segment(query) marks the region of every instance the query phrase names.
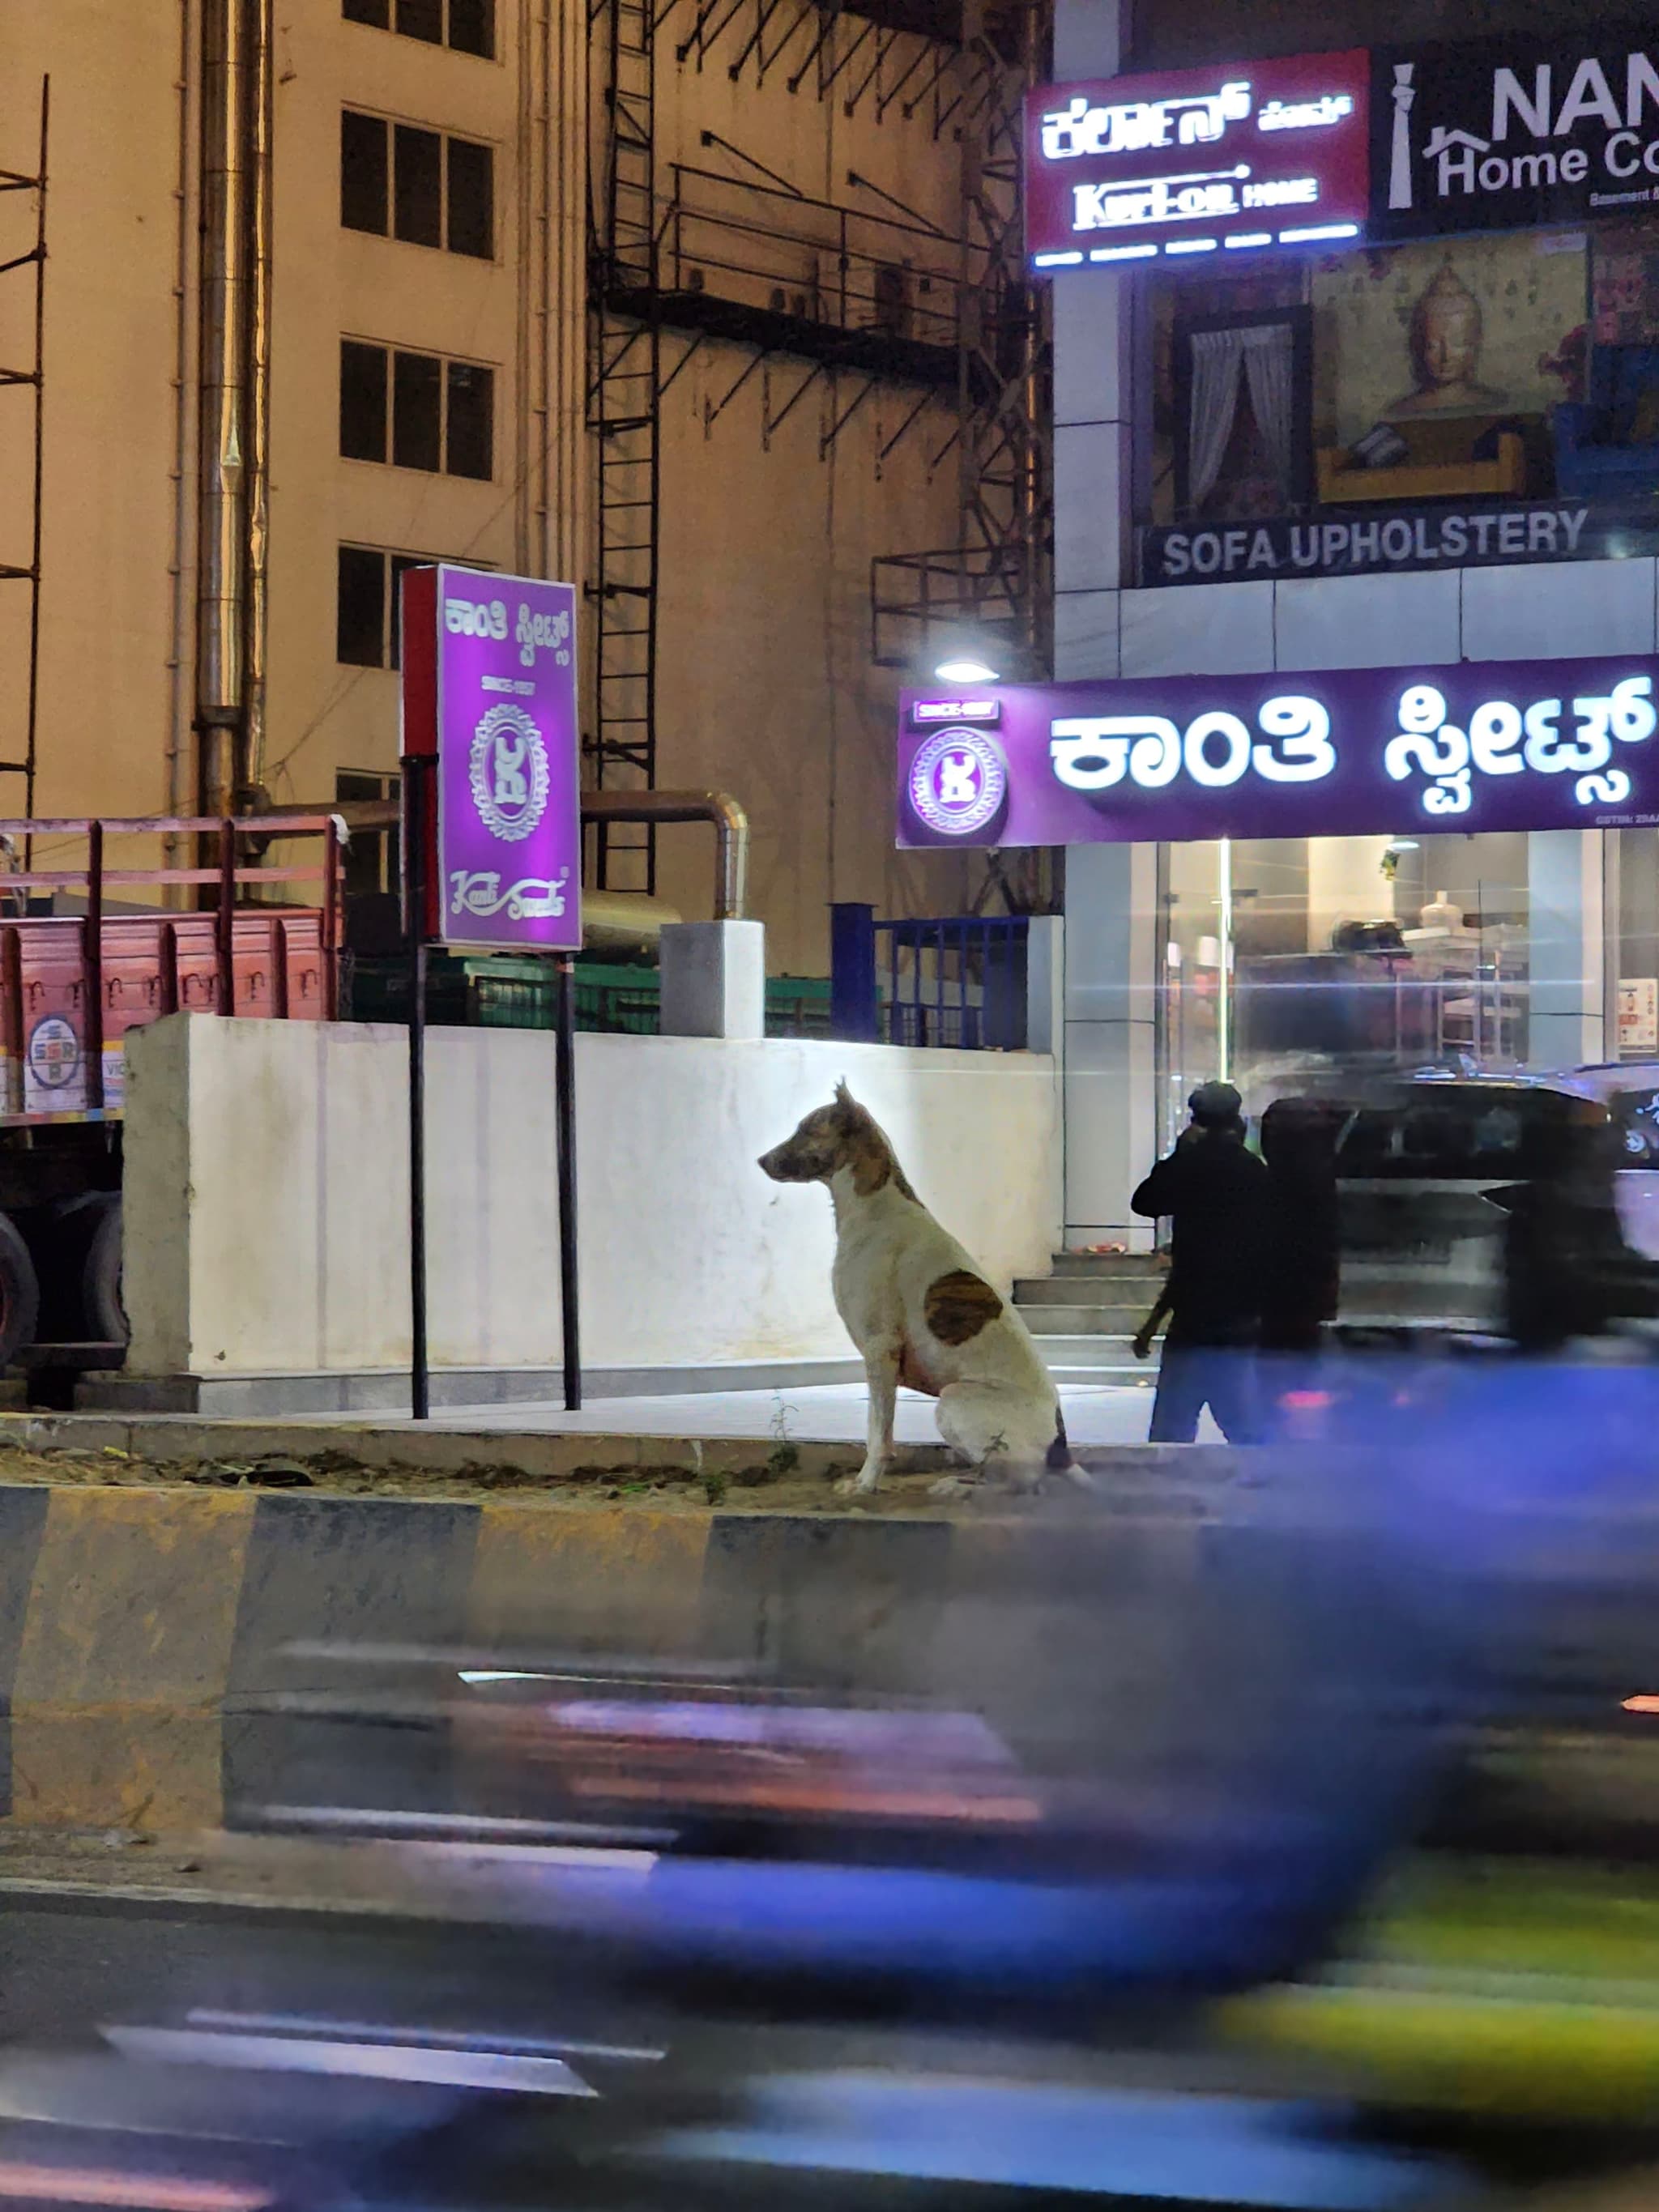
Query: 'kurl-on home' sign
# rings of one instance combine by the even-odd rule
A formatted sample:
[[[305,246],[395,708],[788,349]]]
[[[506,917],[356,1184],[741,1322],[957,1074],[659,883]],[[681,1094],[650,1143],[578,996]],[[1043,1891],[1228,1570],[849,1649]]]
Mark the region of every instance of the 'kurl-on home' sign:
[[[1365,240],[1383,244],[1465,233],[1565,225],[1659,204],[1659,33],[1651,20],[1626,27],[1587,14],[1587,35],[1549,45],[1510,39],[1349,51],[1210,64],[1201,69],[1043,88],[1028,96],[1025,120],[1027,257],[1040,272],[1177,256],[1214,256],[1214,267],[1259,252]]]
[[[902,699],[897,769],[897,842],[902,846],[1021,846],[1389,833],[1608,827],[1659,823],[1659,659],[1633,657],[986,687],[970,694],[908,692]]]

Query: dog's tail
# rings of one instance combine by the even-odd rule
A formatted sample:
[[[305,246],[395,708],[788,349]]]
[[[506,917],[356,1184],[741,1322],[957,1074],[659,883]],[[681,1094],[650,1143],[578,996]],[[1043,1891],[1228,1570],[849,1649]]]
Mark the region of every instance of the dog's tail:
[[[1049,1474],[1063,1477],[1079,1488],[1093,1488],[1092,1480],[1087,1471],[1073,1460],[1069,1444],[1062,1411],[1057,1407],[1055,1416],[1055,1435],[1046,1453],[1045,1466]]]

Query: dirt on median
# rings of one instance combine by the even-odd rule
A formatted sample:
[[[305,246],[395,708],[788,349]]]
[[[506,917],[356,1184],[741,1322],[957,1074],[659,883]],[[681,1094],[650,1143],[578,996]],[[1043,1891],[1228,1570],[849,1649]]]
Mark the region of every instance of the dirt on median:
[[[506,1498],[551,1512],[580,1515],[635,1505],[655,1513],[706,1515],[713,1511],[911,1518],[1009,1510],[1051,1513],[1090,1506],[1131,1511],[1156,1499],[1161,1510],[1182,1510],[1237,1472],[1226,1448],[1121,1446],[1078,1455],[1091,1468],[1095,1488],[1088,1498],[1066,1483],[1049,1484],[1036,1499],[1015,1499],[1002,1484],[988,1484],[959,1498],[937,1498],[932,1490],[950,1463],[939,1447],[903,1449],[875,1495],[846,1495],[836,1486],[856,1470],[863,1455],[855,1444],[689,1441],[594,1437],[592,1460],[571,1451],[557,1468],[519,1465],[489,1456],[491,1438],[480,1435],[477,1457],[464,1454],[453,1466],[427,1468],[400,1462],[381,1433],[372,1447],[354,1453],[343,1437],[318,1444],[314,1431],[289,1451],[272,1443],[269,1427],[255,1439],[228,1428],[222,1450],[204,1448],[203,1425],[191,1424],[190,1452],[168,1453],[164,1430],[153,1444],[78,1443],[70,1431],[46,1449],[0,1430],[0,1483],[56,1487],[225,1488],[447,1503],[481,1503]]]
[[[133,1454],[114,1446],[38,1451],[0,1437],[0,1483],[68,1487],[246,1488],[441,1502],[479,1502],[507,1496],[557,1512],[583,1513],[634,1504],[658,1511],[706,1514],[715,1510],[784,1513],[915,1514],[918,1510],[945,1511],[950,1504],[928,1495],[940,1472],[935,1454],[923,1468],[890,1472],[874,1497],[849,1498],[836,1493],[836,1480],[856,1470],[860,1454],[850,1445],[827,1463],[822,1448],[813,1449],[809,1468],[794,1446],[755,1443],[753,1463],[722,1468],[588,1465],[558,1478],[480,1461],[448,1471],[366,1464],[345,1449],[286,1454],[171,1459]]]

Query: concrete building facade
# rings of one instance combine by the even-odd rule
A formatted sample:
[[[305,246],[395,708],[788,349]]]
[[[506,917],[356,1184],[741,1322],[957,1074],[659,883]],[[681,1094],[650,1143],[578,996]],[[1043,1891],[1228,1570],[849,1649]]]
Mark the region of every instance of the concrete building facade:
[[[1055,676],[1105,680],[1655,654],[1659,565],[1647,540],[1605,535],[1599,557],[1483,563],[1470,556],[1364,574],[1234,571],[1205,581],[1156,572],[1159,533],[1182,526],[1191,543],[1264,520],[1388,514],[1279,487],[1252,508],[1242,402],[1222,480],[1197,497],[1174,452],[1188,422],[1172,423],[1170,346],[1180,331],[1280,314],[1308,319],[1314,357],[1304,435],[1334,463],[1376,417],[1414,427],[1437,408],[1442,432],[1467,426],[1468,447],[1495,420],[1525,443],[1525,474],[1490,506],[1526,512],[1555,495],[1578,520],[1640,505],[1659,478],[1634,439],[1616,492],[1566,499],[1565,411],[1647,328],[1650,216],[1622,217],[1383,250],[1358,243],[1252,258],[1058,270],[1054,274]],[[1066,1224],[1072,1245],[1148,1235],[1127,1212],[1133,1184],[1177,1127],[1192,1084],[1230,1073],[1259,1109],[1290,1067],[1336,1064],[1335,1035],[1278,1060],[1240,1030],[1241,988],[1326,953],[1344,926],[1396,925],[1418,963],[1464,962],[1468,988],[1441,992],[1434,1058],[1443,1063],[1556,1071],[1589,1061],[1658,1060],[1659,832],[1649,826],[1486,835],[1428,834],[1403,812],[1396,836],[1073,847],[1066,869]],[[1583,40],[1570,10],[1515,5],[1285,8],[1259,21],[1228,7],[1059,0],[1054,63],[1055,85],[1178,68],[1236,76],[1272,57],[1437,40]],[[1486,368],[1471,370],[1467,404],[1440,405],[1421,363],[1425,302],[1436,283],[1461,333],[1485,334]],[[1364,343],[1400,356],[1388,390],[1354,355]],[[1452,493],[1474,485],[1473,457],[1442,471]],[[1504,356],[1505,301],[1517,301],[1515,362]],[[1550,337],[1531,343],[1523,309]]]
[[[204,786],[203,491],[220,474],[250,496],[258,423],[222,439],[204,380],[216,336],[202,256],[214,216],[215,40],[228,21],[270,26],[267,549],[263,704],[234,781],[280,806],[391,791],[398,750],[395,593],[403,563],[435,557],[592,584],[597,523],[589,313],[589,192],[608,119],[587,11],[564,0],[307,0],[276,12],[241,0],[20,0],[0,27],[0,168],[33,169],[42,81],[52,80],[37,811],[145,815],[191,811]],[[975,863],[892,851],[890,793],[893,673],[871,665],[869,562],[905,547],[951,544],[957,531],[953,389],[849,370],[707,329],[662,336],[658,781],[735,793],[755,823],[751,896],[779,969],[823,974],[831,899],[866,899],[893,913],[951,910],[962,902]],[[681,0],[658,39],[654,221],[711,291],[723,284],[718,238],[738,235],[745,184],[789,206],[845,207],[939,240],[947,264],[961,228],[961,153],[936,101],[907,100],[949,54],[891,31],[837,72],[861,25],[811,9],[795,17],[785,58]],[[1,563],[28,563],[32,422],[27,389],[0,391]],[[0,585],[0,760],[21,756],[27,655],[27,589]],[[808,223],[770,219],[786,316],[820,316]],[[705,910],[707,865],[694,835],[663,841],[658,890],[690,916]],[[0,279],[0,368],[27,362],[32,344],[33,284],[27,268]],[[0,195],[0,260],[27,249],[35,216],[31,193]],[[726,229],[686,231],[690,173]],[[21,781],[10,780],[0,805],[22,811]]]

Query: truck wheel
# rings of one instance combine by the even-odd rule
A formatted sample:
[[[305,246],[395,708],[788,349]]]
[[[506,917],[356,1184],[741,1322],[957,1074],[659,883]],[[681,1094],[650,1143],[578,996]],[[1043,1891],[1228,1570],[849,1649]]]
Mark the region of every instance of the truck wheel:
[[[40,1287],[33,1263],[25,1240],[9,1216],[0,1212],[0,1369],[9,1368],[35,1337],[40,1313]]]
[[[100,1207],[100,1217],[90,1243],[82,1273],[82,1306],[93,1341],[125,1345],[130,1340],[130,1325],[122,1300],[122,1203],[118,1195],[110,1194]]]

